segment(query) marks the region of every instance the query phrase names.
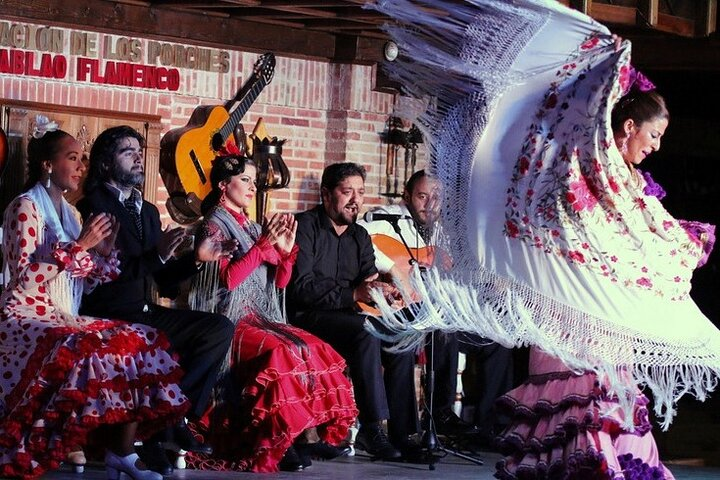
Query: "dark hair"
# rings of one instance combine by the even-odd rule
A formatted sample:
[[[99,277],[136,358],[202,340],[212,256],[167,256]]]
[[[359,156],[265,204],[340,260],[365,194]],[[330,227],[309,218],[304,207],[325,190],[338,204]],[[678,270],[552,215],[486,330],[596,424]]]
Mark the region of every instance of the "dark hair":
[[[661,118],[669,120],[670,117],[663,97],[654,90],[644,91],[633,89],[626,95],[620,99],[613,109],[611,117],[611,125],[613,132],[621,133],[625,120],[632,119],[638,126],[645,122]]]
[[[46,131],[43,136],[39,138],[32,137],[28,144],[28,177],[22,191],[26,191],[33,187],[41,179],[43,172],[43,162],[51,160],[56,156],[59,150],[61,141],[66,137],[74,138],[68,133],[62,130]]]
[[[204,216],[213,207],[217,205],[222,195],[220,188],[220,183],[244,172],[247,166],[256,166],[253,160],[238,154],[226,155],[218,156],[213,160],[210,174],[210,178],[212,189],[203,200],[201,204],[201,211]]]
[[[416,185],[421,179],[426,177],[433,180],[439,180],[435,176],[428,173],[424,170],[419,170],[414,173],[411,176],[408,180],[405,186],[405,191],[408,195],[412,195],[413,192]]]
[[[86,194],[92,191],[103,183],[111,179],[114,161],[119,147],[122,140],[128,138],[133,138],[137,139],[141,147],[145,147],[145,140],[143,136],[132,127],[125,125],[108,128],[97,136],[93,144],[90,154],[90,164],[87,178],[84,185],[84,191]]]
[[[346,178],[354,176],[360,176],[365,182],[366,176],[366,172],[364,167],[355,163],[349,162],[331,164],[324,169],[321,180],[321,187],[331,191]]]

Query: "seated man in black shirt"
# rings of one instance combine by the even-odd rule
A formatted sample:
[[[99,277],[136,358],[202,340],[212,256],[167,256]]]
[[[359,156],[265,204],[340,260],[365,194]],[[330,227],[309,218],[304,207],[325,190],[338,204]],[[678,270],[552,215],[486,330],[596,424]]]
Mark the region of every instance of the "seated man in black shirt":
[[[371,302],[370,289],[379,289],[389,298],[397,298],[398,292],[394,286],[378,281],[372,244],[368,233],[355,222],[363,205],[365,173],[364,168],[354,163],[341,163],[328,166],[323,173],[321,184],[322,204],[311,210],[298,214],[297,243],[300,248],[290,286],[290,318],[294,324],[316,335],[330,344],[345,358],[349,366],[359,412],[361,426],[357,441],[359,446],[372,455],[385,459],[399,458],[410,445],[408,437],[417,432],[418,425],[414,383],[414,352],[392,354],[383,350],[383,343],[363,328],[369,317],[357,311],[356,301]],[[388,420],[389,440],[382,426],[382,420]]]

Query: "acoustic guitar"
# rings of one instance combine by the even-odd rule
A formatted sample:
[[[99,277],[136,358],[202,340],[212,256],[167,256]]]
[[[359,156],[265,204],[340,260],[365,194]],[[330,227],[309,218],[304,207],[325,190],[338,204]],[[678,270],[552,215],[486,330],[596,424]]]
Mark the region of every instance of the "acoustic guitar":
[[[402,242],[392,237],[382,234],[372,234],[371,239],[373,245],[391,259],[398,268],[401,274],[400,280],[406,288],[410,288],[410,277],[413,267],[412,259],[408,250]],[[433,263],[435,256],[436,248],[431,246],[416,248],[410,248],[410,251],[417,262],[429,265]],[[376,307],[363,302],[357,302],[359,309],[364,312],[375,315],[380,315],[380,311]]]
[[[214,158],[234,131],[245,114],[264,88],[273,78],[275,66],[275,58],[273,53],[268,52],[260,56],[255,65],[251,76],[235,96],[239,105],[230,113],[227,106],[200,106],[195,109],[186,126],[169,131],[163,136],[160,146],[160,166],[163,179],[171,194],[181,193],[189,197],[196,197],[195,202],[199,211],[199,203],[212,190],[209,175]]]

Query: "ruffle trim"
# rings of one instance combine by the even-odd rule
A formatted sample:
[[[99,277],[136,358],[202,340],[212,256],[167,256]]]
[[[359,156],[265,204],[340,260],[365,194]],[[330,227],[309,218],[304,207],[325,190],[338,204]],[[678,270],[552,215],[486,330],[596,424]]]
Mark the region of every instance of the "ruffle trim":
[[[633,435],[643,437],[650,432],[651,428],[647,406],[649,400],[642,394],[637,395],[633,414],[634,432],[629,432],[623,428],[624,416],[616,399],[610,397],[592,373],[576,374],[563,372],[534,376],[524,384],[498,399],[497,407],[512,417],[512,425],[496,439],[496,446],[507,457],[496,464],[496,477],[502,479],[573,479],[577,480],[627,478],[637,480],[665,478],[663,466],[652,467],[629,453],[617,456],[617,461],[608,462],[606,456],[613,444],[612,438],[616,438],[620,435]],[[615,472],[611,465],[620,465],[620,471]]]
[[[212,458],[190,454],[185,458],[193,468],[208,470],[232,470],[262,472],[276,472],[284,453],[304,430],[316,426],[321,439],[331,444],[337,444],[345,439],[358,414],[354,401],[352,388],[344,374],[345,364],[326,344],[311,343],[310,358],[303,362],[287,357],[294,347],[278,345],[270,358],[264,355],[238,364],[237,368],[246,376],[241,400],[237,402],[227,401],[215,406],[196,426],[198,433],[204,438],[211,437],[213,445],[222,445],[222,449],[216,448]],[[265,365],[260,371],[253,367],[254,361]],[[244,383],[239,377],[236,381]]]
[[[579,435],[593,434],[602,430],[609,434],[628,433],[622,426],[625,419],[616,398],[609,396],[606,389],[601,387],[594,374],[589,373],[579,376],[573,375],[564,380],[556,378],[540,385],[535,384],[530,381],[499,398],[496,402],[498,409],[513,418],[513,425],[496,441],[502,452],[525,451],[541,452],[554,448],[564,447]],[[636,397],[632,415],[634,430],[631,434],[643,436],[652,430],[649,419],[648,398],[639,393]]]
[[[7,405],[8,410],[0,426],[0,457],[13,462],[0,465],[0,475],[27,478],[35,477],[58,467],[71,449],[84,446],[91,431],[101,425],[139,422],[138,437],[143,438],[181,418],[190,406],[178,388],[171,388],[181,380],[183,372],[162,349],[168,343],[163,335],[155,335],[155,341],[148,345],[137,335],[118,335],[112,338],[106,347],[96,351],[92,350],[93,341],[87,341],[95,332],[84,335],[77,341],[77,351],[63,344],[53,353],[52,349],[64,329],[55,329],[40,342],[24,371],[38,373],[25,381],[12,392],[13,402]],[[101,357],[107,354],[135,355],[134,368],[137,377],[132,379],[119,375],[106,380],[85,378],[91,370],[101,379],[110,376],[97,371],[98,366],[105,363]],[[143,373],[146,356],[152,356],[154,362],[170,369],[166,372]],[[111,399],[113,404],[101,409],[98,404],[87,399]],[[119,347],[119,351],[112,351],[113,346]]]

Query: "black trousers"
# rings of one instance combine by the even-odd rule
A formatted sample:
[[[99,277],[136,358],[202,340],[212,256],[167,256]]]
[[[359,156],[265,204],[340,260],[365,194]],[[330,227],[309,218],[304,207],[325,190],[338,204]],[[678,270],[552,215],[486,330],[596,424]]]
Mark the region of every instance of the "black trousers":
[[[513,388],[513,350],[475,335],[460,333],[460,351],[474,357],[479,366],[478,370],[479,376],[478,380],[480,395],[475,406],[474,422],[478,427],[489,430],[498,423],[506,423],[504,419],[498,418],[495,407],[495,400]]]
[[[149,305],[149,312],[141,312],[136,314],[124,315],[120,319],[153,327],[165,333],[171,343],[172,351],[177,353],[180,358],[179,362],[185,373],[180,383],[181,389],[191,402],[192,406],[188,414],[192,418],[199,418],[206,410],[212,389],[215,385],[219,369],[228,350],[234,334],[234,325],[225,316],[198,311],[171,309],[157,305]]]
[[[414,385],[415,355],[413,351],[396,354],[385,352],[382,347],[387,345],[364,328],[364,323],[368,317],[350,310],[305,312],[294,319],[293,324],[310,332],[330,344],[347,362],[353,384],[356,402],[358,406],[360,422],[366,424],[386,419],[391,440],[395,441],[404,439],[418,431],[417,407]]]
[[[451,409],[455,401],[457,386],[457,379],[459,344],[458,333],[434,331],[426,336],[425,346],[426,364],[426,381],[424,385],[426,400],[430,409],[429,375],[432,368],[434,375],[434,385],[432,401],[432,411],[433,415],[443,410]]]

